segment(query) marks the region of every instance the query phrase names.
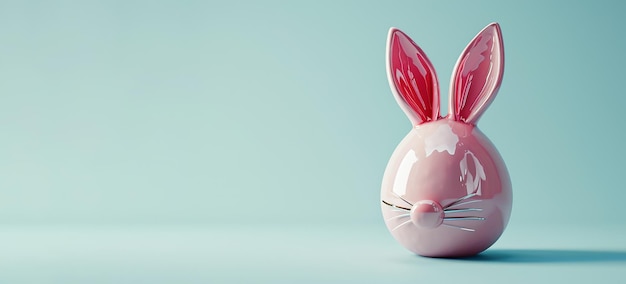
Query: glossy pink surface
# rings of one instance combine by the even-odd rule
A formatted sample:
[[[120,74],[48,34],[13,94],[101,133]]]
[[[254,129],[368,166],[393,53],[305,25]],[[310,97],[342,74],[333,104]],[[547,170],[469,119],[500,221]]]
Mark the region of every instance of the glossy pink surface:
[[[396,148],[386,168],[381,190],[382,210],[386,225],[397,241],[411,251],[424,256],[437,257],[456,257],[474,255],[488,248],[499,238],[509,220],[512,203],[512,194],[510,178],[504,162],[494,146],[475,124],[495,96],[502,78],[504,55],[500,27],[494,23],[482,30],[470,43],[462,54],[453,73],[450,100],[451,114],[444,118],[439,117],[439,96],[437,79],[431,64],[422,50],[408,36],[393,27],[389,34],[387,54],[388,76],[392,91],[400,106],[415,126]]]
[[[434,122],[425,123],[414,128],[405,138],[395,150],[387,166],[382,185],[381,199],[392,206],[382,203],[382,211],[387,227],[395,238],[410,251],[424,256],[443,257],[465,256],[479,253],[493,244],[503,232],[511,212],[511,185],[509,175],[502,159],[490,141],[474,126],[445,118]],[[428,220],[416,220],[414,210],[419,210],[419,204],[425,200],[437,202],[443,210],[443,221],[437,226],[428,225],[436,222]]]

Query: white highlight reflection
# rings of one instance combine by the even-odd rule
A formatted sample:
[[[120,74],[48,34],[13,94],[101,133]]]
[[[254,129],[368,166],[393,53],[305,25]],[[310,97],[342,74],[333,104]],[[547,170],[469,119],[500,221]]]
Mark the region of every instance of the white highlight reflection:
[[[447,124],[443,124],[438,126],[436,130],[425,138],[425,144],[426,156],[431,155],[434,151],[441,152],[447,151],[450,155],[454,155],[456,149],[456,145],[459,140],[458,135],[454,134],[450,125]]]
[[[410,173],[414,163],[418,161],[418,159],[414,151],[411,148],[403,158],[398,169],[394,182],[393,186],[392,191],[398,195],[401,196],[405,195]]]
[[[476,193],[477,195],[481,195],[481,182],[486,180],[486,175],[484,169],[482,165],[478,159],[471,151],[467,151],[464,156],[460,163],[460,169],[462,178],[465,183],[467,194],[471,194]],[[475,171],[474,173],[470,172],[470,167],[468,163],[473,163]]]

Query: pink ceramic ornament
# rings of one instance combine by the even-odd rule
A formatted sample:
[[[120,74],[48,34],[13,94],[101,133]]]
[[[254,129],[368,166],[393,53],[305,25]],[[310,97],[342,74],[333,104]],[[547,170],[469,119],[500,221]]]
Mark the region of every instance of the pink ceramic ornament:
[[[502,79],[504,64],[503,44],[499,25],[494,22],[482,30],[463,51],[454,69],[451,81],[449,115],[442,118],[439,113],[440,106],[438,81],[433,66],[422,50],[406,34],[395,28],[390,28],[387,46],[387,69],[390,86],[397,101],[414,126],[395,150],[387,166],[382,183],[381,203],[384,220],[392,235],[405,247],[416,254],[432,257],[459,257],[477,254],[491,246],[501,235],[510,217],[512,201],[511,181],[503,160],[492,143],[476,126],[477,121],[495,97]]]

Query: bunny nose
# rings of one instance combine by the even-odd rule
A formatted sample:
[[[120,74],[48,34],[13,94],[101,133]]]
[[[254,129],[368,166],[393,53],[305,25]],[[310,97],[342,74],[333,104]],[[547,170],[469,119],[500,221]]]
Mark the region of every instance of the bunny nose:
[[[444,216],[444,212],[442,206],[438,203],[434,201],[430,200],[422,200],[415,203],[412,207],[410,213],[410,217],[413,224],[419,227],[426,228],[435,228],[443,223]]]

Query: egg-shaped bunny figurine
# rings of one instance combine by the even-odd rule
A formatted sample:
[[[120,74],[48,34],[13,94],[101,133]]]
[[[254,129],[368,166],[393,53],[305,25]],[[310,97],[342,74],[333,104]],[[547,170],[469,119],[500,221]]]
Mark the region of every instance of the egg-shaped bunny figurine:
[[[483,29],[463,51],[454,69],[451,80],[449,114],[444,117],[440,116],[439,84],[433,66],[419,46],[400,30],[391,27],[388,37],[386,59],[389,84],[397,102],[408,117],[414,127],[395,149],[384,173],[381,194],[381,204],[384,220],[390,232],[399,243],[416,254],[431,257],[459,257],[475,255],[490,247],[501,235],[509,220],[512,203],[512,195],[510,178],[503,160],[491,141],[477,128],[476,123],[495,97],[502,80],[504,64],[503,44],[499,24],[493,23]]]

